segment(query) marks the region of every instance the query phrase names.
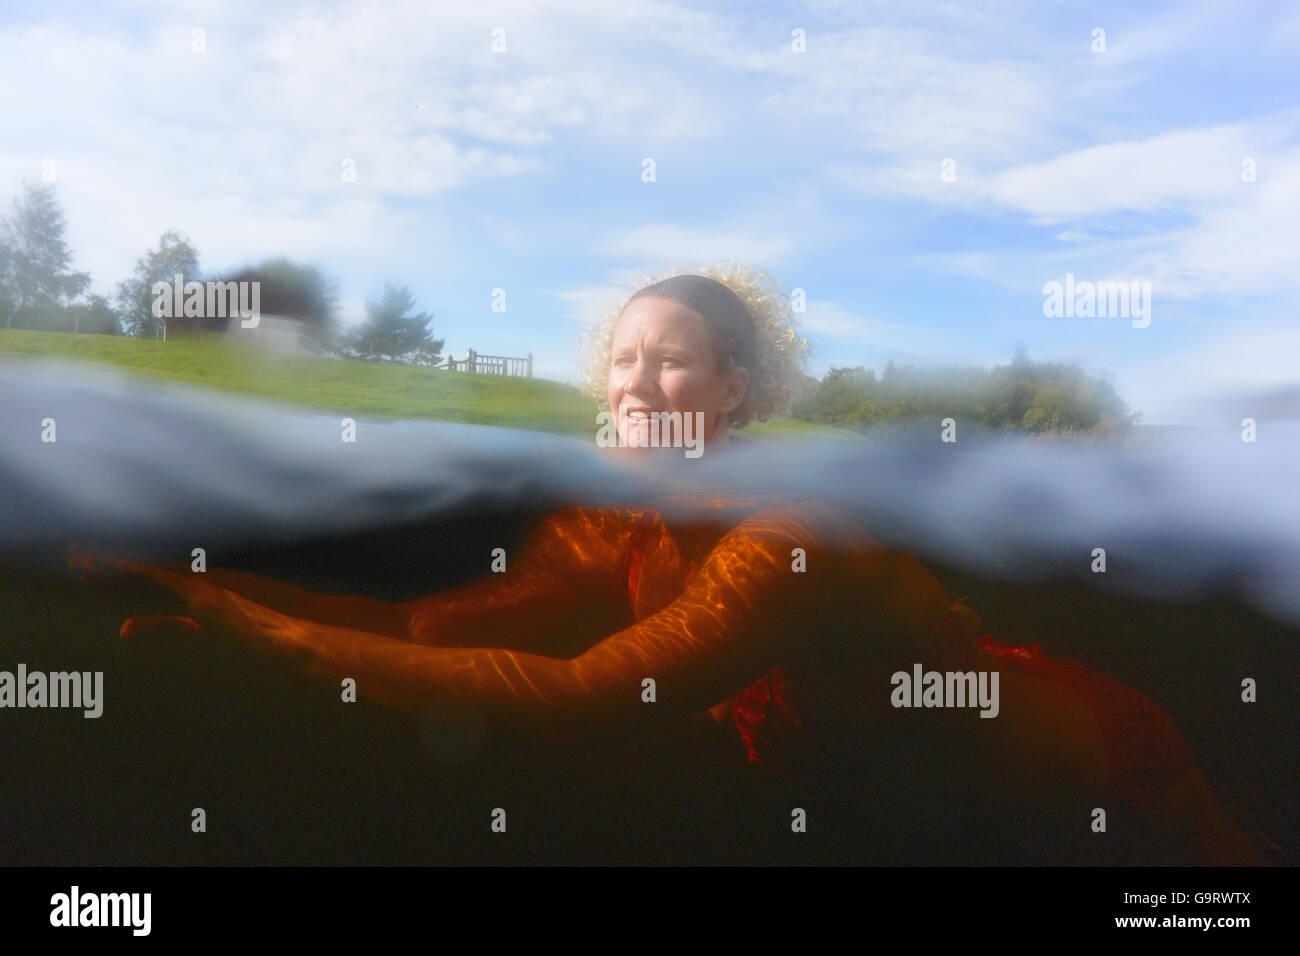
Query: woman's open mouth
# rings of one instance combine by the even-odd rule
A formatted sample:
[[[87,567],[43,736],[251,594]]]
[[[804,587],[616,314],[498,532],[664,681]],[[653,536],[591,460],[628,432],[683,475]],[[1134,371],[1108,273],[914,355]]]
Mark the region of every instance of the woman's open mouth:
[[[646,427],[656,420],[654,416],[666,414],[661,410],[644,407],[624,408],[624,419],[628,424],[640,427]]]

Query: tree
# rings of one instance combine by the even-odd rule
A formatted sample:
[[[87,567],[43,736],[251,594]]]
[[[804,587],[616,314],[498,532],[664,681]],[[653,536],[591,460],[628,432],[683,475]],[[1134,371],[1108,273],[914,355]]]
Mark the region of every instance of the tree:
[[[1020,346],[1010,364],[987,371],[979,366],[926,369],[889,363],[878,381],[870,369],[835,368],[794,407],[794,417],[813,422],[838,425],[864,431],[912,420],[933,422],[950,416],[985,429],[1017,430],[1034,433],[1125,435],[1141,416],[1130,412],[1108,383],[1089,376],[1079,367],[1031,361]]]
[[[317,267],[296,263],[282,256],[241,271],[225,281],[256,281],[260,283],[260,304],[262,313],[285,316],[305,322],[308,334],[323,347],[330,347],[337,333],[337,288]]]
[[[1079,420],[1079,403],[1059,385],[1049,384],[1037,390],[1022,420],[1022,429],[1031,432],[1070,433],[1085,427],[1095,426],[1095,421],[1082,425]]]
[[[14,300],[16,293],[13,287],[12,254],[8,244],[4,225],[0,221],[0,314],[4,316],[6,328],[11,327],[13,313],[15,306]]]
[[[158,250],[149,250],[137,261],[133,276],[119,284],[115,295],[120,319],[127,334],[137,336],[156,335],[159,320],[154,317],[152,309],[153,297],[152,286],[157,282],[173,283],[175,275],[180,274],[187,281],[198,280],[198,254],[187,239],[175,230],[169,230],[160,237]]]
[[[441,361],[441,351],[445,340],[433,338],[428,326],[433,314],[425,312],[409,315],[415,307],[415,301],[407,287],[387,284],[381,302],[366,301],[367,320],[349,337],[347,344],[349,352],[355,357],[406,364],[431,365]]]
[[[0,257],[0,299],[4,300],[6,327],[11,327],[16,317],[24,326],[54,320],[64,307],[88,288],[90,280],[89,274],[71,269],[72,255],[64,238],[66,223],[56,198],[54,185],[47,183],[33,185],[24,182],[21,195],[15,198],[10,215],[2,224],[0,243],[4,247]]]
[[[83,333],[115,335],[118,331],[118,316],[106,297],[92,294],[82,303],[76,303],[66,309],[63,322],[64,330]]]
[[[814,388],[806,388],[804,397],[792,408],[793,417],[824,424],[851,424],[864,421],[867,416],[865,407],[878,390],[874,370],[859,367],[850,368],[834,368],[829,371],[822,382]]]

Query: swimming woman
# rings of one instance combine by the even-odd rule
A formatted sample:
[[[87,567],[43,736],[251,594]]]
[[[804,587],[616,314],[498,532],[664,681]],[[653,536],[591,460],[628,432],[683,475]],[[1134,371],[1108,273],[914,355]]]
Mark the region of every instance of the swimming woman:
[[[667,501],[641,508],[571,507],[545,518],[505,571],[439,594],[399,604],[308,592],[250,574],[212,569],[204,575],[79,553],[73,566],[138,573],[170,589],[189,606],[186,618],[132,618],[122,628],[128,637],[161,622],[226,633],[334,683],[352,677],[368,697],[414,716],[441,700],[488,715],[496,732],[572,741],[682,724],[712,728],[725,759],[794,781],[821,783],[821,818],[843,828],[846,859],[868,862],[1256,863],[1258,853],[1219,807],[1177,730],[1152,700],[1104,675],[1028,648],[1001,646],[982,632],[982,621],[908,554],[879,542],[823,501],[718,500],[679,510]],[[657,415],[701,416],[704,454],[725,456],[745,424],[775,414],[790,400],[804,348],[791,326],[788,302],[765,276],[735,267],[649,281],[608,317],[592,338],[593,383],[616,416],[622,454],[663,457],[664,449],[645,448],[644,432]],[[939,689],[982,689],[984,708],[914,706],[924,695],[896,678],[931,673],[959,676]],[[973,836],[999,850],[996,859],[970,855]]]

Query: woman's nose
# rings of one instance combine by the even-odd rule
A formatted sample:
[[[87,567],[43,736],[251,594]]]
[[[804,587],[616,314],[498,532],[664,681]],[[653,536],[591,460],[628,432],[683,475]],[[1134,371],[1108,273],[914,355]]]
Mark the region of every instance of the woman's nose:
[[[657,368],[645,360],[638,360],[631,369],[626,384],[626,390],[642,398],[648,398],[657,391]]]

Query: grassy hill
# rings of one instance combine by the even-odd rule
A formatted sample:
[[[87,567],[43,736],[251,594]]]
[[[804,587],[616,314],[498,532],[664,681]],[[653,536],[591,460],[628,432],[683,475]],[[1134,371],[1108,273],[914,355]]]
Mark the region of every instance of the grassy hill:
[[[47,357],[105,363],[139,375],[227,391],[360,418],[399,420],[428,420],[504,426],[586,437],[594,436],[596,405],[573,386],[546,380],[488,376],[318,357],[274,355],[228,343],[217,336],[175,338],[169,342],[104,335],[89,335],[0,329],[0,356]],[[752,425],[745,433],[760,437],[815,433],[855,439],[852,432],[791,421]]]

